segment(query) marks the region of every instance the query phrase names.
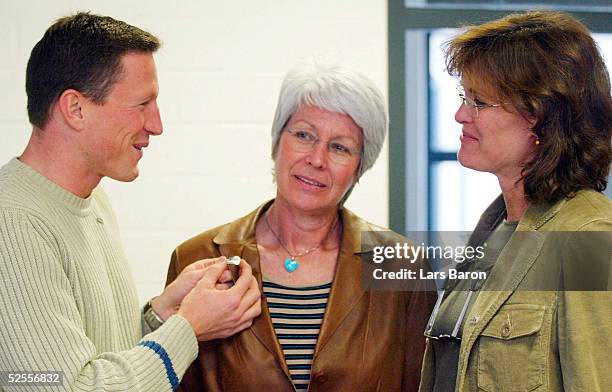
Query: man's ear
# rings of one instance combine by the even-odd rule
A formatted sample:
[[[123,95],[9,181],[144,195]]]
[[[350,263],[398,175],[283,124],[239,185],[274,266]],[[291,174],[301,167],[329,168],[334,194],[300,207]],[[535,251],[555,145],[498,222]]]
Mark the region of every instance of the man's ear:
[[[84,105],[88,104],[88,99],[80,92],[74,89],[67,89],[62,92],[57,101],[56,104],[65,122],[77,131],[81,131],[85,125],[85,114]]]

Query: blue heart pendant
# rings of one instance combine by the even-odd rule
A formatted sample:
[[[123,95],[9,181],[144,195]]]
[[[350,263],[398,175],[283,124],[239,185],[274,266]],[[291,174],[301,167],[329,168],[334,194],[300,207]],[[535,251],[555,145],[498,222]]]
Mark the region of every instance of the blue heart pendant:
[[[287,271],[291,273],[292,272],[296,270],[298,268],[299,264],[297,260],[286,259],[284,262],[284,266]]]

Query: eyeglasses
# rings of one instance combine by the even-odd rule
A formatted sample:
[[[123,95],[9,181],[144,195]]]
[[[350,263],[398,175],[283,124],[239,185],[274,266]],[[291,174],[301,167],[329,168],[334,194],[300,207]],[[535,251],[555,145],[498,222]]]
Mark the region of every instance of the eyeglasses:
[[[321,142],[315,132],[307,129],[299,129],[285,129],[289,136],[289,145],[295,152],[311,152],[316,144]],[[355,158],[361,156],[361,151],[348,143],[335,141],[331,141],[327,143],[327,148],[329,157],[333,162],[344,165],[354,162]]]
[[[495,104],[488,104],[481,101],[477,99],[472,99],[466,96],[464,89],[460,86],[458,86],[457,89],[458,96],[460,100],[461,104],[468,108],[471,112],[471,113],[477,117],[480,109],[483,109],[493,107],[500,107],[504,105],[503,103]]]

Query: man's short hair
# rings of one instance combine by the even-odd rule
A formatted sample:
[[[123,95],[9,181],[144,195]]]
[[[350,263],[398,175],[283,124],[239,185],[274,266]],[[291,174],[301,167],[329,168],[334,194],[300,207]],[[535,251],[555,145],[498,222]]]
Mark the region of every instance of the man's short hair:
[[[26,74],[26,91],[28,99],[27,107],[30,124],[42,129],[48,122],[51,107],[64,90],[72,88],[80,92],[96,103],[102,104],[113,85],[120,79],[122,73],[121,58],[129,52],[138,52],[153,53],[159,48],[160,42],[157,37],[136,27],[110,17],[81,12],[59,19],[49,27],[42,38],[33,48],[28,62]]]

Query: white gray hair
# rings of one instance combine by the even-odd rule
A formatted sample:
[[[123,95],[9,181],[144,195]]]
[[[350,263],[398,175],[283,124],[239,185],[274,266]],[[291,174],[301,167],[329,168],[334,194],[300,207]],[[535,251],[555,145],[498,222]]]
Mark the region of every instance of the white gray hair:
[[[356,178],[358,180],[364,172],[372,167],[380,153],[388,128],[388,115],[383,95],[370,79],[359,73],[339,66],[325,66],[313,64],[296,67],[288,72],[282,84],[271,132],[272,138],[272,159],[276,158],[279,143],[282,132],[290,117],[303,105],[311,105],[330,111],[348,115],[361,128],[363,136],[363,152]]]

